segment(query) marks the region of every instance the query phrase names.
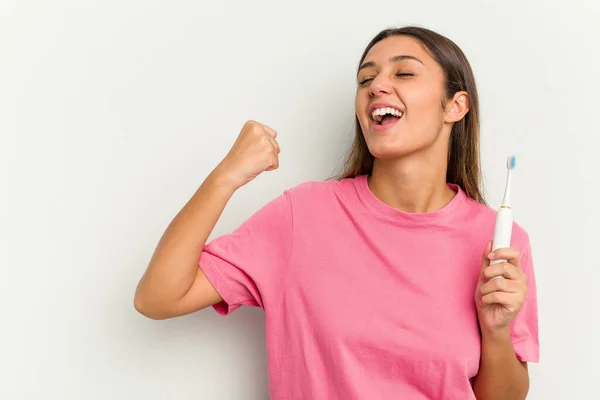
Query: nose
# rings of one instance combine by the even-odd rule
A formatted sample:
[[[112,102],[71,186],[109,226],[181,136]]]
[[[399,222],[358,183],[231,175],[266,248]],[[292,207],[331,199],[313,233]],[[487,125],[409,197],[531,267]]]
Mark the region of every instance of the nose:
[[[374,78],[369,86],[369,94],[372,96],[379,96],[389,94],[392,92],[390,80],[385,77],[381,73]]]

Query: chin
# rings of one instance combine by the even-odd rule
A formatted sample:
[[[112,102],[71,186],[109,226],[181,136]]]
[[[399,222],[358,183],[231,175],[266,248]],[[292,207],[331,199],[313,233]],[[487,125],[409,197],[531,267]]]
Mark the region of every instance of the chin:
[[[397,159],[428,150],[432,148],[436,141],[436,137],[431,138],[419,137],[414,137],[412,133],[397,130],[381,133],[369,133],[365,135],[366,143],[370,153],[377,159],[386,160]]]
[[[383,160],[387,160],[396,159],[410,154],[410,150],[396,146],[388,146],[379,144],[375,145],[369,146],[369,151],[375,158]]]

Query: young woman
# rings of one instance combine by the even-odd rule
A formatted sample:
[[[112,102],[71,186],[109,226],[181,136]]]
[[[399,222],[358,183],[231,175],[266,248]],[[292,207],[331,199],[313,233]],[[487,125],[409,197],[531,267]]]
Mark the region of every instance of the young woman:
[[[259,174],[277,168],[280,149],[273,129],[254,120],[246,123],[231,150],[166,229],[135,294],[135,308],[153,320],[174,317],[212,306],[221,314],[228,314],[242,305],[261,306],[265,311],[271,399],[511,399],[525,399],[529,386],[526,362],[538,362],[537,299],[530,244],[527,232],[514,223],[511,247],[490,252],[496,213],[485,204],[480,184],[478,96],[472,71],[464,53],[450,40],[425,28],[407,27],[382,31],[369,44],[359,62],[355,106],[356,136],[343,173],[338,179],[307,183],[291,188],[262,208],[232,233],[205,243],[232,194]],[[509,262],[489,265],[493,259],[505,259]]]

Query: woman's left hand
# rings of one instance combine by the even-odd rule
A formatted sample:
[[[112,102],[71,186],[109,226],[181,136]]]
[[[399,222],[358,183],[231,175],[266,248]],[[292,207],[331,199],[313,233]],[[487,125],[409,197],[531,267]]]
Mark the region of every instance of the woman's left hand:
[[[491,253],[493,242],[489,241],[483,254],[480,274],[475,295],[475,299],[480,327],[483,333],[493,333],[505,329],[518,313],[524,303],[527,291],[527,278],[521,269],[520,260],[520,250],[513,248],[503,248],[497,249]],[[490,261],[503,258],[508,261],[491,265]],[[496,276],[502,276],[501,278],[491,279]]]

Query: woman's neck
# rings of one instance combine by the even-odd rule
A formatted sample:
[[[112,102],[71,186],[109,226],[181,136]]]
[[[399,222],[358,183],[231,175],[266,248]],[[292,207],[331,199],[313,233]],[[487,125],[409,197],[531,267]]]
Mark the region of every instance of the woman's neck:
[[[412,155],[395,160],[375,160],[372,173],[368,180],[369,188],[374,195],[389,206],[408,213],[424,213],[431,212],[441,209],[453,199],[456,193],[447,186],[446,177],[447,164],[436,164],[435,160],[444,159],[438,156],[431,159],[417,155]]]

